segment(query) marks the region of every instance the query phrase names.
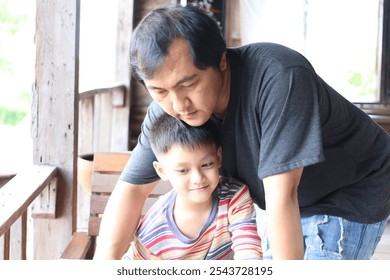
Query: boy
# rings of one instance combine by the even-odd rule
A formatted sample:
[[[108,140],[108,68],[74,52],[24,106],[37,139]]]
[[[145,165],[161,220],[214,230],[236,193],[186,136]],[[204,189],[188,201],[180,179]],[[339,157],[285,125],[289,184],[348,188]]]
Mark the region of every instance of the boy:
[[[141,222],[128,252],[124,255],[123,259],[234,259],[262,259],[261,241],[257,231],[254,206],[249,194],[248,187],[234,179],[230,179],[219,176],[219,167],[221,166],[222,154],[217,134],[217,130],[210,121],[199,127],[192,127],[179,120],[164,113],[153,125],[149,136],[153,150],[158,160],[153,162],[153,166],[162,180],[170,180],[173,190],[161,197],[148,212]]]

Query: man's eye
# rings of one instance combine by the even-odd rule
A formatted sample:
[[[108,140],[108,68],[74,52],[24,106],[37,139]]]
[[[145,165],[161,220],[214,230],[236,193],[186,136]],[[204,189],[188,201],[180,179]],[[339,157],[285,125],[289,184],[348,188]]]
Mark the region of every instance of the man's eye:
[[[191,88],[195,86],[196,85],[196,81],[192,82],[186,84],[182,84],[181,87],[186,88]]]
[[[191,84],[184,85],[184,87],[190,87],[194,86],[195,83],[191,83]]]

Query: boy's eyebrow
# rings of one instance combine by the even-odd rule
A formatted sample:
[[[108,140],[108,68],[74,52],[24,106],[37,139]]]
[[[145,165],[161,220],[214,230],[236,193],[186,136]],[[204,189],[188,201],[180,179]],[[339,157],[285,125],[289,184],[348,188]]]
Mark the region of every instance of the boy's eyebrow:
[[[205,160],[211,157],[213,157],[213,154],[212,153],[208,153],[204,155],[201,159],[201,160]],[[185,165],[191,163],[189,162],[178,162],[174,165],[178,167],[179,166]]]

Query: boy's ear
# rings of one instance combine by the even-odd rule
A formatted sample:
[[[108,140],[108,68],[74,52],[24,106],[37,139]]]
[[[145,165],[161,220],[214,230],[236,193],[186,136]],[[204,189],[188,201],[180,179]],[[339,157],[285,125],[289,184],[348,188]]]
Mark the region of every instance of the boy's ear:
[[[220,147],[219,146],[217,150],[218,162],[218,167],[220,168],[222,164],[222,148]]]
[[[163,166],[160,162],[156,161],[154,161],[153,164],[153,166],[155,169],[160,178],[164,181],[167,181],[168,179],[165,173]]]

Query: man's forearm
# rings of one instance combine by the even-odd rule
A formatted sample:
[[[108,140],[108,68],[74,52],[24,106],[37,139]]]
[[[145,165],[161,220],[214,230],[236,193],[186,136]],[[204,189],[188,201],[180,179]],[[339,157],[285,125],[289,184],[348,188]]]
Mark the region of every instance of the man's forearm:
[[[303,259],[304,253],[302,228],[299,209],[297,190],[303,170],[303,168],[287,172],[268,177],[263,180],[264,184],[266,203],[267,227],[267,233],[270,243],[273,259]]]
[[[146,198],[148,194],[153,188],[155,184],[145,185],[145,189],[119,181],[110,197],[109,201],[104,212],[101,225],[94,259],[120,259],[127,249],[132,239],[138,224],[140,215]]]
[[[267,213],[267,230],[271,248],[273,259],[303,259],[304,250],[302,229],[299,212],[294,206],[290,206],[289,209],[279,209],[275,211],[271,211]]]

